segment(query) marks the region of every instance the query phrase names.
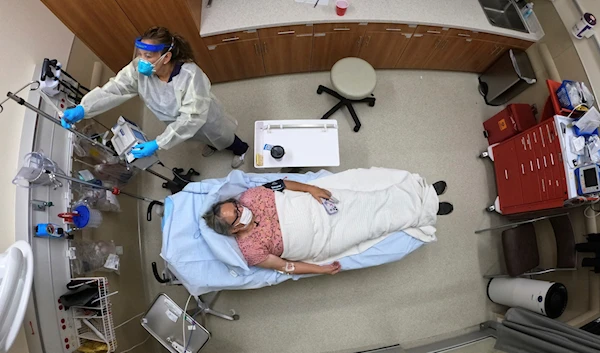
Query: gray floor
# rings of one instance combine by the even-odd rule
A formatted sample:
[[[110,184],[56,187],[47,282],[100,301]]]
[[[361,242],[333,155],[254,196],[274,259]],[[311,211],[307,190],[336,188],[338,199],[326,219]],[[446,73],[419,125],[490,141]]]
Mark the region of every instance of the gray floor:
[[[207,325],[213,336],[206,348],[207,352],[328,352],[409,342],[462,329],[492,318],[491,307],[486,297],[482,273],[498,272],[500,251],[497,237],[475,235],[473,231],[499,221],[498,217],[483,210],[496,197],[492,163],[476,157],[488,146],[482,135],[481,123],[500,109],[486,106],[477,91],[477,76],[472,74],[426,71],[378,71],[377,104],[374,108],[356,106],[364,126],[358,134],[353,132],[347,111],[338,112],[332,117],[339,121],[341,166],[331,170],[339,171],[351,168],[376,166],[403,169],[419,173],[432,182],[443,179],[450,185],[442,199],[453,202],[455,210],[452,215],[440,218],[438,224],[438,242],[423,247],[399,262],[369,269],[307,279],[256,290],[223,292],[217,304],[222,309],[235,308],[242,318],[237,323],[213,319]],[[229,113],[239,120],[239,136],[252,144],[254,120],[317,118],[336,103],[332,97],[315,93],[317,85],[330,83],[327,72],[264,78],[216,85],[212,88]],[[201,146],[192,141],[159,154],[169,166],[194,167],[202,173],[202,178],[224,177],[230,170],[231,153],[223,152],[209,158],[200,157]],[[142,224],[147,267],[143,272],[147,277],[151,298],[163,290],[183,304],[188,294],[181,288],[162,288],[150,275],[150,262],[159,259],[161,236],[158,220]],[[167,195],[160,187],[160,179],[142,173],[143,191],[154,198]],[[150,136],[160,133],[164,126],[148,113],[143,127]],[[248,160],[242,170],[255,171]]]

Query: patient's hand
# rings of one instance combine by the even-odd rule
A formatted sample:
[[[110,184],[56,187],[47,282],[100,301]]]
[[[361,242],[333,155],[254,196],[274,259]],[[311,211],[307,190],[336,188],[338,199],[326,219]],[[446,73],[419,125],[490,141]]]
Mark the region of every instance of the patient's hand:
[[[331,196],[331,192],[328,192],[330,191],[315,186],[311,186],[311,188],[307,191],[320,203],[322,202],[321,199],[329,199]]]
[[[341,271],[341,266],[339,262],[337,261],[336,261],[331,264],[327,265],[324,265],[320,266],[322,270],[322,274],[328,274],[332,275],[336,274]]]

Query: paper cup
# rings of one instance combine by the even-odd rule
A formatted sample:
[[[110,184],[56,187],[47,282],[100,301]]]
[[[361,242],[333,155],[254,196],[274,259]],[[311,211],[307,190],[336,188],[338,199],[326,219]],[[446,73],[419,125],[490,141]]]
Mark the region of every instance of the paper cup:
[[[336,3],[336,12],[338,16],[344,16],[349,5],[348,1],[344,0],[337,0]]]

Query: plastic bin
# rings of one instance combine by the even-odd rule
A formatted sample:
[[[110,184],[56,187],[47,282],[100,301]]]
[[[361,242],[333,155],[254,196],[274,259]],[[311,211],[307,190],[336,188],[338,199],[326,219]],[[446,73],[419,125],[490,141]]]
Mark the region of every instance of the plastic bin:
[[[556,81],[550,80],[546,80],[547,87],[549,92],[549,96],[543,109],[541,117],[541,121],[552,118],[554,115],[569,116],[573,110],[571,110],[561,107],[556,92],[561,85],[561,83]],[[572,113],[571,118],[576,118],[582,116],[583,112],[576,111]]]
[[[490,145],[504,141],[517,134],[528,129],[536,124],[537,122],[530,105],[526,104],[509,104],[506,108],[487,120],[483,123],[484,135],[488,140],[488,144]]]
[[[575,109],[575,107],[571,101],[569,95],[568,96],[566,85],[575,82],[568,80],[563,80],[563,81],[559,87],[556,91],[556,94],[558,99],[561,106],[562,107],[566,109],[571,110]]]

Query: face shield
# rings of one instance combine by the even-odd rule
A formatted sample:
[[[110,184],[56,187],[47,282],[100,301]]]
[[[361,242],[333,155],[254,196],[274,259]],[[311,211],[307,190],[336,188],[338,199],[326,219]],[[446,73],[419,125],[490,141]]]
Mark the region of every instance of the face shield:
[[[158,53],[162,52],[167,46],[164,44],[153,44],[145,43],[141,41],[141,36],[135,40],[135,51],[136,57],[139,57],[138,66],[138,72],[146,76],[151,76],[156,70],[156,65],[162,61],[168,52],[172,50],[174,44],[173,40],[167,51],[157,59],[155,59]]]

